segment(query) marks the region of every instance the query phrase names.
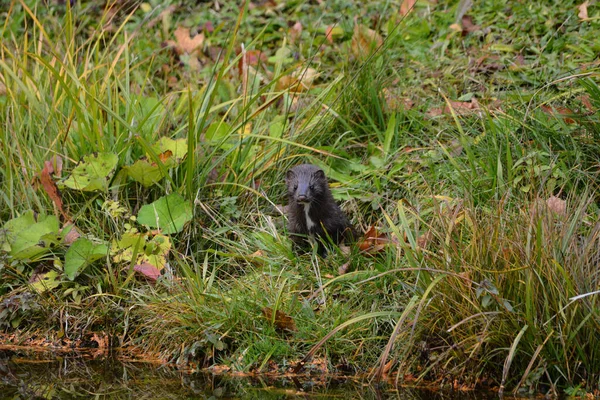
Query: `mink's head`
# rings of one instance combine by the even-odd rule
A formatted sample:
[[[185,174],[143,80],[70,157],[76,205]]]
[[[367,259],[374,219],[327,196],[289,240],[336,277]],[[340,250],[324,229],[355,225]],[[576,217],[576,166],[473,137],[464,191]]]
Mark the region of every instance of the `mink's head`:
[[[318,202],[326,197],[329,192],[327,179],[323,171],[319,168],[310,164],[302,164],[295,167],[288,171],[286,177],[286,182],[288,190],[288,195],[290,200],[299,203],[309,203]]]

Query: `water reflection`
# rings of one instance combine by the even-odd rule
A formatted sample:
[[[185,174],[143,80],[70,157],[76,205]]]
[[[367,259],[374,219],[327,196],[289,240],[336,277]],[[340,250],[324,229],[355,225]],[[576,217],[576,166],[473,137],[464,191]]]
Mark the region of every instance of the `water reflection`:
[[[319,382],[285,378],[270,379],[266,377],[237,378],[199,373],[186,373],[159,365],[127,361],[117,361],[113,356],[100,359],[90,359],[79,354],[26,353],[20,350],[0,350],[0,399],[30,398],[39,399],[64,399],[96,397],[106,399],[271,399],[299,398],[304,399],[358,399],[439,400],[469,399],[476,400],[491,399],[496,397],[482,393],[446,393],[409,389],[398,390],[388,387],[378,387],[348,379],[331,379]]]

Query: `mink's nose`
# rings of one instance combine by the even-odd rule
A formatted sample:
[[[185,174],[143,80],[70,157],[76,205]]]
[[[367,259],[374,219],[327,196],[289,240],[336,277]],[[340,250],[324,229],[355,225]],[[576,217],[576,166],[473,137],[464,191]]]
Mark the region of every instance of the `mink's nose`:
[[[302,194],[297,196],[297,201],[302,203],[307,202],[308,202],[308,198],[304,194],[303,196]]]

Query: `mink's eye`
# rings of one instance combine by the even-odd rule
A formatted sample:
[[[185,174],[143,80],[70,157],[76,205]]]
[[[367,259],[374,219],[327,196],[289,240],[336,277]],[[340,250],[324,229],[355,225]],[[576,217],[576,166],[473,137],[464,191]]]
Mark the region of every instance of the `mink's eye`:
[[[314,184],[310,184],[312,185],[309,185],[309,188],[311,191],[315,189],[315,188]]]
[[[298,186],[296,183],[294,186],[294,191],[296,191],[298,187]]]

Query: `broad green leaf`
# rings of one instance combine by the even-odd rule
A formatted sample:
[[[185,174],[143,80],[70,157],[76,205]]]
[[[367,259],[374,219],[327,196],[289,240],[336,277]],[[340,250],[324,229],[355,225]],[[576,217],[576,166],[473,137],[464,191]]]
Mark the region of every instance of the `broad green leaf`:
[[[63,182],[58,185],[81,191],[94,191],[99,190],[106,191],[113,174],[118,161],[117,155],[113,153],[100,153],[84,156],[82,161],[74,168],[70,176]]]
[[[78,239],[70,246],[65,255],[65,261],[64,270],[65,274],[70,280],[74,280],[76,276],[80,274],[87,266],[93,262],[106,256],[108,252],[108,247],[104,244],[95,244],[88,239],[82,237]]]
[[[16,237],[17,233],[22,231],[35,224],[36,223],[33,210],[28,210],[18,217],[10,220],[5,223],[0,231],[0,247],[3,251],[7,252],[11,252],[11,243],[13,243]]]
[[[2,249],[9,252],[11,256],[17,259],[31,259],[49,251],[50,243],[60,243],[59,222],[57,216],[47,216],[39,217],[37,221],[32,210],[29,210],[21,216],[7,222],[3,227],[4,237],[2,240]]]
[[[144,186],[148,187],[160,181],[164,176],[158,164],[152,162],[145,159],[141,159],[136,161],[133,165],[126,167],[125,168],[129,176],[136,181],[140,183]]]
[[[151,204],[145,205],[141,208],[138,214],[137,219],[139,223],[155,228],[159,228],[163,234],[168,234],[180,232],[183,228],[185,224],[191,220],[193,215],[192,208],[189,202],[176,193],[174,193],[161,198]]]
[[[222,122],[215,122],[210,125],[207,129],[205,133],[205,140],[213,144],[218,144],[222,141],[227,138],[231,131],[231,128],[229,124]]]

